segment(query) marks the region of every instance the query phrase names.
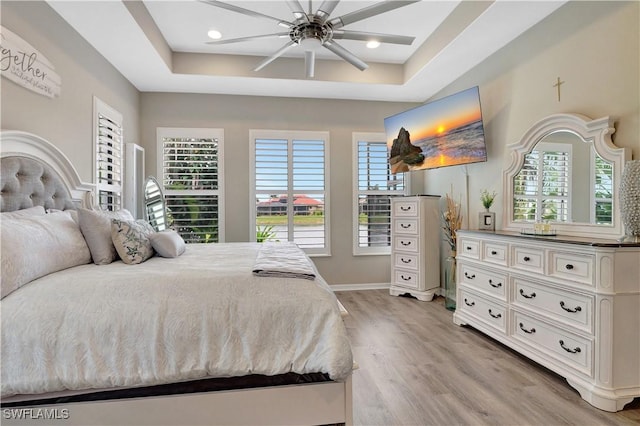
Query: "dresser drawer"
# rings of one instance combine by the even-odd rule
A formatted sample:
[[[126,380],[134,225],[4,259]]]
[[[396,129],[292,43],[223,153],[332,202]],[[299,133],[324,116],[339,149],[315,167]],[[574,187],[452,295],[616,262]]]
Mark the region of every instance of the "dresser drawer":
[[[457,249],[457,254],[460,256],[467,257],[475,259],[479,259],[480,248],[480,244],[478,240],[466,238],[462,237],[459,242]]]
[[[418,256],[414,254],[404,253],[394,253],[394,265],[396,268],[400,268],[414,270],[418,270],[419,264],[419,260]]]
[[[501,299],[502,300],[506,301],[507,276],[504,274],[498,272],[481,269],[473,265],[462,263],[459,269],[460,276],[458,280],[471,288]]]
[[[489,241],[482,243],[482,259],[488,262],[506,266],[507,265],[508,245]]]
[[[593,378],[592,359],[593,340],[575,334],[538,320],[518,311],[512,310],[512,337],[535,350],[545,357],[551,357]]]
[[[395,269],[394,272],[394,280],[393,284],[399,286],[405,287],[413,289],[417,289],[419,284],[419,273],[417,272],[405,270]]]
[[[395,233],[402,234],[407,234],[418,235],[418,223],[417,219],[401,218],[403,219],[395,219],[393,222],[393,229]]]
[[[585,255],[579,255],[561,252],[553,251],[549,255],[550,261],[550,267],[549,274],[552,276],[577,282],[589,285],[593,285],[594,275],[594,260],[593,256]]]
[[[574,293],[532,282],[518,278],[513,278],[513,285],[514,293],[513,300],[514,304],[521,306],[543,315],[553,318],[566,324],[580,329],[591,334],[593,333],[593,297]]]
[[[484,323],[506,334],[507,314],[506,307],[486,299],[474,293],[462,288],[459,293],[459,299],[456,308],[469,314],[475,317]]]
[[[413,252],[416,253],[419,251],[419,241],[417,237],[410,236],[404,235],[394,236],[393,241],[393,249],[399,251]]]
[[[520,246],[512,246],[512,267],[515,268],[540,273],[544,273],[544,251],[541,249],[532,248]]]
[[[418,202],[414,200],[404,200],[400,201],[395,201],[393,204],[393,213],[395,217],[417,217],[419,212],[418,211]]]

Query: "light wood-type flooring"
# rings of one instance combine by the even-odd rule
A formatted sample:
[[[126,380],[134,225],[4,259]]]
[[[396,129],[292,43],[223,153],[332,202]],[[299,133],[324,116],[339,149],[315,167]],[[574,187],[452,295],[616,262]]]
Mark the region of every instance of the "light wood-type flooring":
[[[355,360],[359,365],[353,376],[354,424],[359,425],[519,425],[640,425],[640,399],[635,400],[618,413],[609,413],[588,405],[564,379],[471,328],[455,326],[452,321],[452,312],[445,310],[442,297],[430,302],[421,302],[413,298],[390,296],[386,290],[337,292],[338,298],[349,312],[345,320],[351,340]]]

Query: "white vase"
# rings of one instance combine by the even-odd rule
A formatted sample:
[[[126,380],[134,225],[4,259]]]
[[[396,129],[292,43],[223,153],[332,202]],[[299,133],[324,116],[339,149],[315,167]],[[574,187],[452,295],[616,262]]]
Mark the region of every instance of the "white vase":
[[[621,217],[625,231],[625,239],[637,241],[640,239],[640,160],[628,161],[625,166],[622,174],[619,192]]]

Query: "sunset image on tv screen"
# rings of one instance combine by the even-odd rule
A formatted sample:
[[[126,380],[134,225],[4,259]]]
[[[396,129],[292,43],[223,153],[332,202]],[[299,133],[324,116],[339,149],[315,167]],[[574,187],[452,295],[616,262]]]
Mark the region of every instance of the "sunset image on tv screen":
[[[392,173],[435,168],[486,161],[486,150],[478,87],[474,87],[469,89],[387,118],[384,121],[390,165]]]

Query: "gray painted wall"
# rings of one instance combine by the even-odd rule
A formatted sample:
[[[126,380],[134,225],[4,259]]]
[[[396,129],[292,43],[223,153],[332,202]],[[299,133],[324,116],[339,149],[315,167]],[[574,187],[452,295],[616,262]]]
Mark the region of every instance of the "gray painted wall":
[[[469,207],[467,213],[470,228],[477,228],[478,215],[483,209],[479,196],[483,188],[499,192],[492,210],[496,212],[497,229],[502,225],[502,171],[510,159],[505,145],[517,142],[531,125],[548,115],[556,113],[580,113],[594,119],[609,115],[617,119],[614,144],[631,149],[635,158],[640,158],[640,3],[635,1],[613,2],[578,1],[569,3],[467,73],[433,98],[438,98],[472,86],[479,86],[488,151],[489,162],[467,166],[469,181]],[[427,192],[442,195],[450,190],[452,183],[454,196],[466,200],[464,167],[454,167],[425,172],[424,178]],[[565,83],[561,85],[561,101],[557,97],[557,89],[553,86],[559,76]]]
[[[0,3],[2,25],[29,43],[51,62],[62,81],[61,95],[53,99],[37,94],[22,87],[5,78],[1,79],[1,108],[0,124],[2,129],[21,130],[36,134],[52,142],[67,155],[78,171],[83,181],[93,182],[92,153],[92,108],[94,95],[123,114],[124,142],[135,142],[139,140],[139,91],[126,79],[52,9],[44,1],[4,1]]]
[[[91,96],[96,95],[125,115],[125,141],[139,143],[145,147],[147,172],[155,174],[155,127],[219,127],[225,129],[226,209],[226,241],[245,241],[249,239],[249,129],[329,130],[331,134],[331,207],[332,257],[315,259],[322,275],[332,284],[389,282],[390,277],[388,256],[353,257],[351,253],[351,133],[355,131],[383,131],[383,118],[415,106],[410,103],[396,103],[157,93],[140,93],[44,3],[2,1],[2,24],[25,39],[51,60],[62,79],[62,96],[52,100],[28,91],[2,78],[2,127],[33,132],[50,140],[62,149],[76,166],[84,180],[91,181]],[[477,227],[477,214],[481,209],[479,195],[481,188],[496,189],[499,193],[494,210],[498,213],[498,227],[501,222],[502,171],[506,158],[505,144],[515,142],[532,123],[549,114],[560,112],[578,112],[596,118],[609,114],[618,118],[615,140],[618,145],[631,148],[636,156],[640,156],[639,75],[640,4],[636,2],[571,2],[453,83],[434,99],[479,84],[487,136],[489,162],[468,166],[470,207],[470,227]],[[444,195],[453,186],[455,196],[462,194],[465,178],[463,166],[413,173],[414,191]],[[562,100],[558,102],[553,84],[558,76],[566,82],[562,87]]]
[[[249,129],[313,130],[330,132],[330,153],[331,241],[332,257],[314,257],[318,270],[330,284],[379,283],[388,283],[390,279],[390,265],[389,256],[352,256],[352,131],[382,132],[384,118],[417,105],[408,103],[371,102],[217,95],[158,93],[142,93],[141,98],[141,117],[142,141],[146,154],[146,170],[156,174],[156,127],[208,127],[224,129],[226,242],[248,241],[250,237],[249,216],[254,204],[250,202],[249,161]],[[416,178],[413,193],[421,192],[422,179]]]

